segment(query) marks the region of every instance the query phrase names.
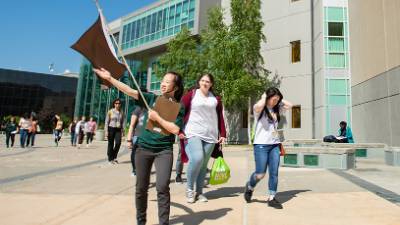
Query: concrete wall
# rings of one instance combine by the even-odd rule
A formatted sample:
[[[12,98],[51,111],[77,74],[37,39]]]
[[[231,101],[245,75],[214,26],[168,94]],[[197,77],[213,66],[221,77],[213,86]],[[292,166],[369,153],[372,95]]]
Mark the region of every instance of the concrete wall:
[[[400,146],[400,36],[400,1],[396,0],[350,0],[349,5],[350,32],[351,52],[352,50],[351,60],[352,84],[353,118],[353,133],[357,142],[381,142],[396,146]]]
[[[310,11],[310,1],[300,1],[292,3],[289,1],[266,0],[262,2],[262,14],[265,25],[263,31],[267,38],[267,43],[263,44],[261,52],[265,60],[266,66],[273,74],[278,74],[282,81],[280,88],[285,98],[292,102],[295,105],[301,105],[301,128],[292,129],[291,112],[286,113],[287,123],[285,126],[285,138],[312,138],[312,119],[311,115],[312,109],[311,101],[312,97],[311,88],[311,34]],[[301,40],[301,61],[296,63],[291,63],[291,48],[290,41]]]

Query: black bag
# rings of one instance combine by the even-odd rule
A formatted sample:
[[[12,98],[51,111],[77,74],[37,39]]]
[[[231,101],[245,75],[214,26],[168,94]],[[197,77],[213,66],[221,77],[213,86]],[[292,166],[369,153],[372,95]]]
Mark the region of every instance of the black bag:
[[[327,135],[329,136],[325,136],[323,139],[323,142],[329,142],[334,143],[338,141],[334,135]]]
[[[211,155],[212,158],[216,158],[221,157],[223,158],[222,145],[220,143],[216,143],[214,147],[213,151]]]

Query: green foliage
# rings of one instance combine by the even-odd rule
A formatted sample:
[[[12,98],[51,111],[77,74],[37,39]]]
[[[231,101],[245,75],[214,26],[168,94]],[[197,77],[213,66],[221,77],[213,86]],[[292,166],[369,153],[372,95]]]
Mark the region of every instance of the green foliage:
[[[71,118],[64,114],[62,114],[61,113],[60,118],[63,122],[63,126],[64,128],[70,126],[68,125],[72,122]]]
[[[261,0],[231,0],[231,7],[232,23],[228,25],[224,23],[223,10],[220,8],[213,8],[209,11],[208,18],[208,28],[202,32],[201,36],[192,36],[189,30],[183,29],[174,39],[169,42],[167,53],[160,57],[160,68],[157,73],[160,77],[169,70],[180,72],[184,77],[186,82],[192,81],[184,87],[192,86],[197,77],[207,72],[213,74],[215,78],[215,90],[217,94],[221,95],[224,102],[224,106],[229,109],[237,109],[241,110],[248,107],[248,98],[259,96],[270,86],[279,86],[279,81],[276,76],[271,79],[268,78],[270,73],[264,66],[263,56],[260,53],[261,44],[267,40],[262,31],[263,24],[260,12]]]
[[[190,32],[187,28],[184,28],[175,38],[168,43],[168,52],[161,57],[159,61],[159,66],[156,72],[159,77],[163,76],[166,72],[170,71],[174,71],[179,73],[183,75],[186,81],[194,81],[201,74],[206,71],[207,67],[207,61],[205,60],[201,50],[201,45],[197,39]],[[185,88],[190,88],[195,82],[185,82]]]

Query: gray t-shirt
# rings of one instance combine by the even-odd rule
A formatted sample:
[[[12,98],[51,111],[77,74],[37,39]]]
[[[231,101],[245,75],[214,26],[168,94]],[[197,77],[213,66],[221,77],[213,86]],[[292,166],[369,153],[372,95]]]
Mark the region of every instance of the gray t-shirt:
[[[138,107],[134,108],[136,109],[131,113],[137,117],[137,121],[135,126],[134,133],[131,135],[135,136],[139,136],[141,133],[142,128],[143,130],[144,118],[144,110],[143,108],[138,106]]]
[[[113,108],[114,109],[109,110],[106,117],[106,126],[116,128],[123,128],[124,126],[123,122],[124,122],[123,114],[122,112],[117,110]]]

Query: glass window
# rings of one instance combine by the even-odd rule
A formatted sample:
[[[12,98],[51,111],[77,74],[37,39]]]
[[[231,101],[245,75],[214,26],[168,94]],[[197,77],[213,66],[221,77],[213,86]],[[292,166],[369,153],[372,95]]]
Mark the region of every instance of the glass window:
[[[300,40],[298,40],[296,41],[290,42],[291,46],[291,59],[292,63],[300,62],[301,60],[301,44]]]
[[[342,95],[346,95],[347,93],[346,89],[347,83],[348,82],[344,79],[330,79],[328,83],[329,84],[328,89],[330,94]]]
[[[150,31],[151,25],[151,15],[147,16],[146,20],[146,24],[145,35],[149,34],[151,30]]]
[[[131,23],[129,23],[127,29],[127,38],[126,36],[128,42],[129,40],[130,42],[131,36]]]
[[[156,31],[160,31],[162,29],[163,21],[162,22],[163,18],[163,12],[162,10],[158,12],[157,19],[157,27]]]
[[[136,31],[135,39],[139,38],[141,26],[141,20],[139,20],[138,19],[136,28],[135,33]]]
[[[169,9],[169,27],[173,27],[174,26],[175,12],[175,4],[173,7],[172,5]]]
[[[167,18],[168,12],[168,8],[166,8],[165,10],[164,8],[163,19],[162,29],[165,29],[167,24],[167,20],[168,16]]]
[[[343,21],[345,19],[344,14],[344,9],[340,7],[328,7],[327,14],[327,20],[330,21]]]
[[[178,3],[180,4],[177,4],[176,9],[175,21],[175,25],[177,25],[181,23],[181,17],[182,3]]]
[[[146,22],[146,18],[142,18],[141,21],[140,34],[139,36],[140,38],[144,36],[145,34]]]
[[[344,38],[337,38],[331,37],[329,38],[328,39],[328,51],[333,52],[344,52]]]
[[[328,68],[345,68],[345,54],[343,53],[328,53],[326,59],[326,63]]]
[[[191,9],[195,9],[195,0],[190,0],[190,4],[189,8]]]
[[[127,29],[127,25],[125,25],[124,24],[123,29],[122,43],[124,43],[126,42],[126,38],[127,34],[126,36]]]
[[[344,36],[343,27],[343,23],[341,22],[329,22],[328,25],[328,35],[331,36]]]
[[[136,35],[135,37],[136,31],[136,21],[132,22],[131,36],[131,40],[132,40],[136,39]]]
[[[151,20],[151,33],[154,33],[156,29],[157,15],[155,12],[153,15],[152,13]]]
[[[301,128],[301,106],[299,105],[295,106],[293,106],[292,109],[292,128]]]

